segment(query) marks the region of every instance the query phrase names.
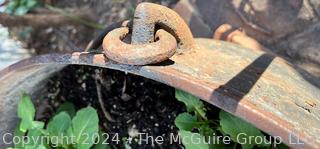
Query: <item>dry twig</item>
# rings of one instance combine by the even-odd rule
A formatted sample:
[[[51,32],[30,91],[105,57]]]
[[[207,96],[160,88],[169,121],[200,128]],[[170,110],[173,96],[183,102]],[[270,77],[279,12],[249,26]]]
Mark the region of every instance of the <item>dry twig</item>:
[[[98,99],[100,106],[106,119],[111,122],[112,122],[116,121],[114,120],[106,109],[104,105],[104,103],[102,97],[101,90],[101,86],[98,80],[98,77],[96,77],[95,80],[96,87]]]

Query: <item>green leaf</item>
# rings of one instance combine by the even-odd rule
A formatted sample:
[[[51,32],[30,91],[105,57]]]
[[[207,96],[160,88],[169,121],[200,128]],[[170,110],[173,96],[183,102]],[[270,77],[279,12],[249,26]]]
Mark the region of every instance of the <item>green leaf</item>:
[[[42,145],[39,145],[35,147],[31,145],[27,145],[23,148],[18,148],[21,149],[52,149],[48,146]]]
[[[23,133],[27,132],[28,129],[32,128],[32,121],[25,119],[27,120],[21,120],[20,125],[20,131],[25,132]]]
[[[123,144],[125,148],[126,149],[132,149],[132,147],[130,145],[128,138],[124,137],[123,139],[122,137]]]
[[[251,149],[256,145],[253,137],[262,137],[263,139],[264,135],[260,132],[261,131],[252,125],[246,122],[241,119],[234,116],[222,110],[221,110],[219,114],[220,120],[221,130],[226,134],[230,135],[230,136],[234,142],[240,143],[243,149]],[[249,143],[249,140],[251,140],[251,143]],[[250,136],[251,138],[251,139],[249,138]],[[267,143],[266,146],[268,146]]]
[[[220,126],[216,129],[222,133],[222,135],[227,136],[225,135],[229,135],[227,134],[222,130],[221,126]]]
[[[189,131],[179,131],[179,135],[181,140],[182,140],[182,142],[185,147],[185,149],[209,149],[209,145],[206,142],[204,136],[201,135],[197,133],[193,133]]]
[[[192,95],[180,90],[176,89],[175,96],[177,99],[177,100],[182,102],[186,105],[188,112],[194,112],[199,115],[204,119],[207,120],[206,115],[206,113],[204,105],[202,101],[200,101],[200,99]]]
[[[204,136],[207,137],[209,137],[210,135],[210,137],[214,135],[215,133],[216,132],[212,129],[211,129],[209,125],[202,125],[200,128],[200,129],[199,133]]]
[[[8,4],[6,6],[5,12],[10,14],[19,15],[23,15],[29,11],[35,8],[40,4],[38,0],[10,0]]]
[[[17,6],[18,8],[19,2],[16,0],[10,0],[12,1],[8,1],[10,2],[6,5],[5,12],[9,14],[13,14],[13,13],[16,8]]]
[[[14,13],[14,15],[22,15],[26,14],[29,10],[29,8],[25,6],[20,6],[18,7],[17,7]]]
[[[62,112],[58,114],[59,115],[54,116],[52,120],[48,123],[47,129],[50,134],[51,135],[55,135],[53,136],[59,135],[65,132],[66,132],[66,130],[70,127],[71,123],[71,119],[69,115],[65,112]]]
[[[64,104],[60,105],[58,109],[57,110],[57,114],[61,112],[65,112],[69,114],[71,116],[69,117],[74,117],[74,116],[76,113],[75,107],[74,104],[73,104],[69,102],[65,102]]]
[[[40,129],[44,128],[44,124],[45,126],[44,122],[38,121],[32,121],[32,129]]]
[[[28,131],[27,135],[29,140],[30,138],[30,142],[27,144],[26,145],[26,146],[36,148],[44,143],[44,141],[43,143],[41,139],[42,133],[43,132],[39,129],[32,129],[28,130]]]
[[[26,94],[23,94],[22,99],[19,101],[18,106],[18,116],[21,120],[20,127],[20,131],[25,132],[23,133],[27,132],[27,130],[32,128],[33,126],[33,121],[35,114],[35,109],[30,97]]]
[[[14,134],[15,137],[21,139],[22,139],[22,137],[26,134],[24,132],[20,131],[19,125],[18,127],[16,127]],[[20,141],[16,144],[14,144],[14,147],[17,148],[22,148],[23,146],[23,145],[22,141]]]
[[[77,145],[77,149],[89,149],[93,144],[94,143],[96,134],[98,134],[99,128],[99,121],[97,113],[95,109],[91,107],[86,107],[88,108],[84,108],[78,111],[72,121],[72,130],[74,137],[75,135]]]
[[[282,143],[281,144],[277,144],[276,147],[278,149],[288,149],[290,148],[286,145]]]
[[[101,130],[99,130],[99,142],[98,143],[94,145],[93,149],[111,149],[111,147],[107,144],[105,142],[106,138],[103,136]]]
[[[227,147],[219,138],[218,140],[218,136],[216,136],[215,132],[216,131],[211,128],[210,127],[210,126],[206,124],[207,125],[202,125],[200,128],[200,129],[199,133],[203,136],[204,136],[206,140],[209,144],[207,145],[209,145],[209,149],[227,149]],[[216,141],[211,141],[214,140]]]
[[[71,123],[71,119],[69,115],[65,112],[60,112],[58,115],[54,116],[52,120],[48,123],[47,127],[47,131],[48,131],[51,137],[58,137],[57,142],[51,142],[54,144],[58,144],[58,146],[63,146],[63,145],[68,142],[64,142],[63,137],[66,136],[67,136],[67,131],[69,127],[70,129]]]
[[[29,7],[29,10],[33,9],[36,5],[37,7],[38,1],[36,0],[28,0],[25,5],[28,9]]]
[[[178,100],[179,101],[183,102],[186,106],[188,110],[188,111],[192,112],[190,111],[195,111],[195,107],[204,107],[203,103],[196,97],[183,91],[176,89],[175,96]]]
[[[32,145],[27,145],[22,149],[34,149],[36,148]]]
[[[44,145],[40,145],[36,148],[39,149],[47,149]]]
[[[182,113],[178,115],[175,120],[175,124],[180,130],[191,131],[193,128],[198,127],[199,127],[199,123],[197,121],[196,117],[191,115],[192,114],[186,113]]]

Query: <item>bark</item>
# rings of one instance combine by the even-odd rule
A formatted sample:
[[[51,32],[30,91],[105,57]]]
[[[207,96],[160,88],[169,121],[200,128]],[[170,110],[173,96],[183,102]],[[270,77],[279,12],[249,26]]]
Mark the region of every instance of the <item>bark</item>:
[[[70,24],[75,25],[83,25],[76,20],[68,16],[65,16],[61,14],[55,13],[51,13],[50,11],[40,10],[42,11],[38,11],[35,13],[26,14],[21,16],[14,16],[4,13],[0,13],[0,24],[10,27],[19,26],[29,26],[38,27],[57,26],[66,25]],[[73,11],[72,16],[80,18],[82,18],[85,20],[90,20],[91,15],[86,12],[80,11],[78,12],[74,12]]]

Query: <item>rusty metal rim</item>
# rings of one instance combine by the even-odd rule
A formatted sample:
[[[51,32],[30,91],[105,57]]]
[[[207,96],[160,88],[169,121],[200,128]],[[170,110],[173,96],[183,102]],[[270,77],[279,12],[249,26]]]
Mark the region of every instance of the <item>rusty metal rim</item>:
[[[144,66],[137,66],[123,65],[106,59],[103,54],[79,53],[74,54],[55,54],[39,56],[23,60],[8,67],[0,71],[0,80],[4,79],[16,71],[21,71],[25,69],[31,69],[40,66],[55,64],[61,64],[62,66],[73,64],[78,65],[78,64],[118,70],[128,72],[161,82],[170,86],[181,89],[194,95],[213,105],[218,107],[246,120],[271,135],[281,137],[287,145],[297,148],[302,148],[297,144],[289,144],[291,140],[288,139],[289,134],[295,142],[298,138],[304,142],[303,148],[318,148],[319,144],[314,139],[297,132],[291,132],[293,126],[287,122],[273,115],[271,112],[260,109],[245,100],[237,101],[231,97],[215,91],[219,86],[210,84],[201,80],[196,79],[176,70],[164,67]],[[234,108],[237,110],[230,110]]]

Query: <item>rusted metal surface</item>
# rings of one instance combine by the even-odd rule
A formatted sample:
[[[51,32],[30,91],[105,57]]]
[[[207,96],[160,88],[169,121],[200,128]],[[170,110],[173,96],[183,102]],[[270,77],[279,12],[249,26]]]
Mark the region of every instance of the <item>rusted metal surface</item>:
[[[177,47],[177,43],[176,39],[172,35],[165,31],[161,29],[156,32],[155,38],[158,39],[156,42],[141,44],[128,44],[122,41],[126,37],[129,32],[129,27],[123,27],[114,30],[108,33],[106,37],[104,38],[103,43],[104,54],[109,58],[115,61],[123,64],[138,65],[142,65],[158,63],[168,59],[175,53]]]
[[[181,17],[174,11],[164,6],[154,4],[150,3],[142,3],[137,6],[134,16],[132,36],[132,40],[133,44],[153,42],[154,40],[154,34],[156,26],[163,28],[174,36],[175,36],[178,42],[180,49],[190,49],[195,45],[193,40],[193,36],[189,28]]]
[[[318,134],[320,133],[320,90],[303,79],[294,67],[281,58],[268,55],[262,52],[252,51],[230,43],[205,39],[197,39],[196,43],[202,46],[198,49],[192,50],[179,55],[177,54],[170,58],[170,62],[153,66],[133,66],[120,64],[106,58],[102,54],[82,53],[78,53],[62,55],[50,55],[37,57],[20,62],[0,72],[0,97],[2,101],[6,101],[10,96],[10,102],[5,102],[0,104],[1,124],[15,119],[8,113],[16,111],[15,106],[9,109],[4,108],[8,105],[16,105],[19,93],[32,87],[50,75],[51,66],[59,67],[61,68],[67,64],[75,64],[88,65],[119,70],[136,74],[155,80],[186,91],[210,103],[234,114],[252,123],[259,128],[271,135],[280,136],[287,145],[296,148],[320,148],[320,138]],[[13,130],[13,126],[0,128],[2,132]],[[298,140],[298,138],[306,144],[289,144]],[[22,84],[32,84],[27,86]],[[16,95],[13,97],[8,95]]]
[[[111,24],[102,30],[97,37],[88,43],[84,51],[86,51],[86,52],[98,49],[102,44],[103,40],[107,33],[108,33],[113,30],[117,28],[124,27],[132,26],[132,21],[130,20],[126,20],[124,21],[116,22]]]
[[[279,136],[288,145],[294,148],[320,148],[320,90],[304,79],[295,67],[283,59],[260,51],[247,49],[231,43],[209,39],[195,39],[191,45],[184,47],[180,46],[181,52],[175,54],[166,61],[153,65],[139,66],[129,65],[118,63],[108,58],[103,54],[88,53],[88,52],[59,55],[47,55],[36,57],[22,61],[11,66],[0,72],[0,116],[0,124],[7,124],[0,128],[1,135],[6,132],[13,132],[17,118],[9,113],[15,113],[17,102],[22,91],[26,91],[32,94],[36,94],[36,91],[45,79],[68,64],[96,66],[104,68],[114,69],[132,73],[161,82],[188,92],[200,98],[209,103],[240,117],[253,124],[267,133],[274,136]],[[179,43],[185,43],[184,38],[177,38]],[[297,144],[299,140],[304,144]],[[3,146],[3,142],[0,142],[0,146]],[[7,104],[14,105],[8,107]]]

